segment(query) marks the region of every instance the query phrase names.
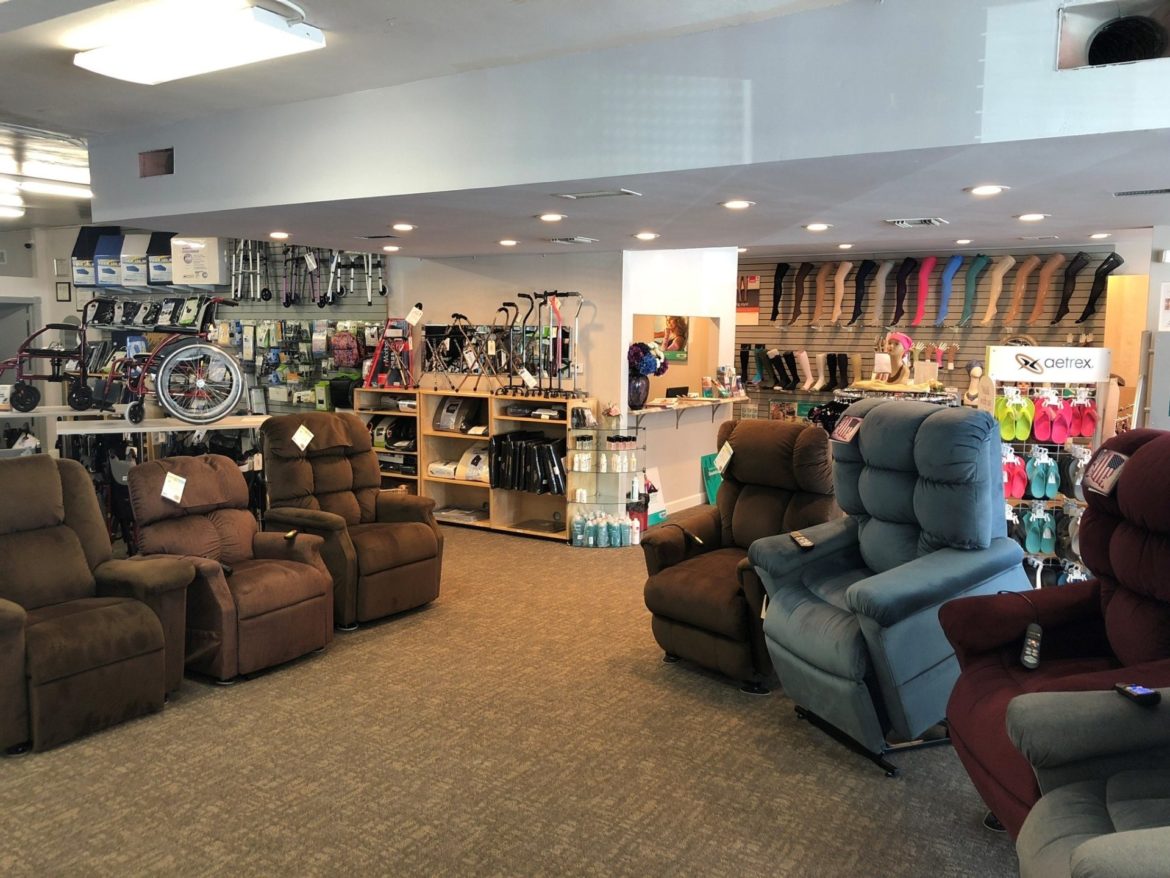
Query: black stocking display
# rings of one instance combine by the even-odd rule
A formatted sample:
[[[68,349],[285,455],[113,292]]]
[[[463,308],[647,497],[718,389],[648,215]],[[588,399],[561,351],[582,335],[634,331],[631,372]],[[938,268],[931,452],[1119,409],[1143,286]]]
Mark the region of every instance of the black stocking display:
[[[1096,313],[1097,303],[1105,291],[1109,275],[1124,263],[1124,260],[1115,252],[1108,255],[1095,272],[1094,280],[1089,299],[1081,315],[1075,322],[1079,324],[1088,320]]]
[[[912,257],[906,257],[899,268],[896,277],[896,307],[891,325],[897,325],[905,313],[904,307],[908,291],[908,283],[909,279],[919,266],[918,260]]]
[[[1058,309],[1051,323],[1055,324],[1060,322],[1069,312],[1069,304],[1075,289],[1077,276],[1086,266],[1090,260],[1089,255],[1083,252],[1078,252],[1069,263],[1064,272],[1062,295]]]
[[[782,288],[783,280],[791,267],[786,263],[778,263],[775,270],[773,286],[773,291],[771,321],[775,322],[778,318],[782,293]]]
[[[802,313],[802,305],[805,293],[805,283],[808,276],[815,268],[814,264],[807,262],[803,262],[800,266],[797,272],[794,285],[795,291],[795,296],[793,312],[788,325],[793,325]]]
[[[877,261],[867,259],[861,263],[855,278],[855,300],[852,315],[847,325],[852,325],[861,317],[866,291],[871,277],[878,267]]]

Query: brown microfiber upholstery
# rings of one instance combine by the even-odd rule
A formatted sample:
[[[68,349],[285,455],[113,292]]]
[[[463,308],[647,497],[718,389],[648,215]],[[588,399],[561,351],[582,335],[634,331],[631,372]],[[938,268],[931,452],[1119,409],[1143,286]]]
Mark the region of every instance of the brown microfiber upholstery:
[[[273,532],[297,529],[324,538],[321,555],[334,581],[334,614],[337,625],[349,626],[424,605],[439,596],[443,537],[433,517],[434,500],[381,490],[381,473],[366,424],[349,413],[313,413],[268,418],[261,429],[270,508],[265,517],[265,528]],[[313,436],[303,451],[292,439],[303,426]]]
[[[182,598],[194,572],[190,564],[151,565],[111,560],[111,548],[90,476],[77,462],[39,455],[0,462],[0,598],[0,748],[30,742],[39,751],[163,706],[166,691],[178,686],[182,674],[169,674],[168,654],[180,654],[183,635]]]
[[[145,556],[189,558],[198,573],[188,593],[186,668],[224,681],[293,659],[324,647],[332,638],[332,583],[319,557],[320,538],[298,534],[282,558],[248,509],[249,495],[246,483],[235,462],[221,455],[162,459],[132,468],[129,477],[131,502],[139,528],[140,549]],[[186,479],[180,501],[162,498],[162,488],[169,473]]]
[[[667,654],[682,657],[736,679],[757,682],[773,675],[763,638],[760,619],[764,591],[754,571],[744,562],[749,545],[758,538],[808,527],[843,516],[834,499],[829,437],[822,428],[777,421],[747,420],[723,422],[718,432],[717,448],[728,442],[734,450],[713,506],[703,506],[670,517],[668,523],[650,528],[641,539],[649,576],[644,591],[646,606],[651,611],[653,635]]]

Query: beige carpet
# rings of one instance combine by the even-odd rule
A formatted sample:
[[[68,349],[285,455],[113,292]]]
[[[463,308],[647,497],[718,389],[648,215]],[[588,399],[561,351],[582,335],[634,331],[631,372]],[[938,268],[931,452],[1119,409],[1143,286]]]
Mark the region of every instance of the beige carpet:
[[[950,748],[900,755],[903,777],[893,780],[797,719],[781,693],[757,699],[684,663],[663,665],[640,594],[644,572],[640,550],[576,550],[557,544],[449,527],[442,596],[428,609],[339,636],[328,651],[226,689],[188,681],[163,712],[42,754],[0,761],[0,875],[399,875],[1008,876],[1016,863],[1009,840],[979,828],[982,807]]]

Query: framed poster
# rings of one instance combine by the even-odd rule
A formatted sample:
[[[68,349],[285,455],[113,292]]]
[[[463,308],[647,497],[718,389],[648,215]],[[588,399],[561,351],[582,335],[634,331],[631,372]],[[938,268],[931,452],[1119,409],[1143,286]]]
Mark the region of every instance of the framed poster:
[[[670,315],[654,317],[654,339],[662,346],[667,362],[687,362],[688,358],[689,334],[689,318],[685,316]]]
[[[66,281],[59,281],[55,283],[56,297],[56,302],[70,302],[72,299],[72,286],[70,282]]]

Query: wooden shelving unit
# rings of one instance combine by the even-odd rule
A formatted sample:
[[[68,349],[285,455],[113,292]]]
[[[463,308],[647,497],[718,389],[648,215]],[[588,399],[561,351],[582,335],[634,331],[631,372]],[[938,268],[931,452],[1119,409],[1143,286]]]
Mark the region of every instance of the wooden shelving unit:
[[[380,388],[358,387],[354,389],[354,414],[368,421],[373,417],[386,417],[417,420],[417,411],[413,412],[402,411],[397,408],[397,401],[403,399],[414,401],[417,407],[418,397],[417,391],[406,388]],[[403,488],[413,494],[419,493],[420,476],[381,470],[384,488]],[[375,446],[376,451],[382,454],[392,454],[419,459],[419,451],[397,451]],[[422,472],[421,464],[417,464],[418,473]],[[421,436],[417,441],[421,443]]]

